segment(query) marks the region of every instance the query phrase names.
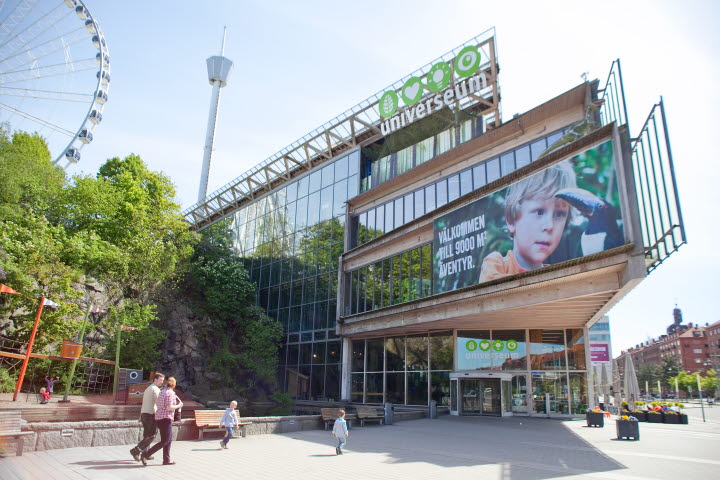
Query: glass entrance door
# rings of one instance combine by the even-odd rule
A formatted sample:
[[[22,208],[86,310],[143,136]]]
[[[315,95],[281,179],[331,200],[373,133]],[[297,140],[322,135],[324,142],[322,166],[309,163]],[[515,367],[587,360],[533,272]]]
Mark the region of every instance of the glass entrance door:
[[[501,388],[500,379],[461,379],[459,382],[461,410],[458,414],[465,415],[502,415],[501,398]]]
[[[479,379],[479,386],[481,394],[481,414],[488,415],[501,415],[501,390],[500,379]]]
[[[460,395],[462,407],[460,413],[462,415],[478,415],[482,413],[480,399],[480,381],[476,379],[464,379],[460,381]]]

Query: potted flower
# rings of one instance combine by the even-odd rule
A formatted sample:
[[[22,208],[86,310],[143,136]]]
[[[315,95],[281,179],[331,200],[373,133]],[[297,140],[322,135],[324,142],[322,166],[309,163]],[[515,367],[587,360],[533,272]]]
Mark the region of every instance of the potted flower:
[[[679,414],[676,412],[672,410],[666,410],[664,413],[664,423],[673,424],[679,424],[680,422]]]
[[[599,407],[595,407],[595,409],[586,409],[586,421],[588,427],[604,427],[604,416],[605,416],[604,412],[599,409]]]
[[[659,411],[655,410],[648,410],[646,414],[647,416],[647,421],[650,423],[663,423],[663,413]]]
[[[639,423],[634,416],[623,415],[621,418],[616,421],[617,439],[628,439],[639,440]]]
[[[681,403],[676,402],[675,405],[679,410],[678,415],[679,423],[687,425],[688,423],[688,415],[683,412],[685,405]]]
[[[647,412],[643,410],[637,410],[633,411],[629,414],[637,418],[637,421],[642,422],[646,422],[647,420]]]

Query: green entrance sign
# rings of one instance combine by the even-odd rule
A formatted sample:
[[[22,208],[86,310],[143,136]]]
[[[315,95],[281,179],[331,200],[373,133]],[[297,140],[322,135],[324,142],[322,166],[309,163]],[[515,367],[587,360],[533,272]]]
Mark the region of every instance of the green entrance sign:
[[[401,96],[404,102],[407,106],[411,106],[416,104],[419,101],[423,94],[423,85],[420,78],[416,77],[411,77],[405,84],[401,92]]]
[[[491,345],[489,341],[487,340],[482,340],[479,344],[479,346],[480,350],[484,351],[488,351],[490,349]]]
[[[517,341],[513,340],[508,340],[506,343],[506,348],[510,351],[516,351],[518,347],[518,345]]]
[[[468,340],[466,343],[466,350],[472,352],[476,350],[477,348],[477,343],[473,340]]]
[[[382,117],[387,118],[391,117],[396,111],[398,107],[399,102],[397,92],[390,90],[392,91],[386,91],[381,98],[378,104],[379,113]]]
[[[455,71],[459,77],[468,77],[475,73],[480,66],[481,56],[477,46],[469,46],[462,49],[456,57],[454,63]]]
[[[444,62],[439,62],[432,67],[426,77],[426,82],[429,90],[436,93],[440,92],[448,86],[452,76],[452,70],[448,64]]]
[[[504,348],[504,342],[500,340],[497,340],[493,341],[493,350],[498,352],[503,350]]]

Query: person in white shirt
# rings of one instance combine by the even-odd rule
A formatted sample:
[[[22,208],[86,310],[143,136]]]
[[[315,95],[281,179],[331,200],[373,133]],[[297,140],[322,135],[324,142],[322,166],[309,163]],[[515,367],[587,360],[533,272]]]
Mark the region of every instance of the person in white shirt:
[[[140,420],[143,426],[143,438],[137,446],[130,450],[131,454],[136,461],[141,461],[141,455],[149,446],[152,442],[157,432],[157,428],[155,420],[156,401],[160,392],[160,388],[165,380],[165,375],[156,371],[153,382],[144,392]]]

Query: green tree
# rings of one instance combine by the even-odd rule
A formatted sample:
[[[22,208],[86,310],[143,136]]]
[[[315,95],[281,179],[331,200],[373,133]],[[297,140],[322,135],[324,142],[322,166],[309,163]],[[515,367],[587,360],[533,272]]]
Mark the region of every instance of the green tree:
[[[662,365],[662,382],[668,385],[672,388],[675,388],[673,379],[678,375],[681,370],[681,365],[678,357],[674,356],[665,356],[662,360],[661,367]]]
[[[113,271],[107,272],[123,285],[126,295],[145,302],[158,287],[174,278],[180,265],[192,254],[192,235],[182,217],[179,206],[174,201],[174,188],[168,177],[160,173],[150,171],[139,156],[130,155],[123,159],[111,158],[100,168],[97,177],[74,177],[70,186],[64,190],[56,203],[54,213],[57,220],[63,223],[68,232],[75,235],[82,234],[87,238],[101,240],[117,248],[105,250],[105,256],[95,254],[93,258],[107,259],[112,257]]]
[[[715,370],[711,369],[707,371],[707,372],[705,377],[701,377],[701,388],[710,396],[714,396],[717,390],[718,386],[718,378]]]
[[[117,341],[117,325],[132,327],[136,329],[120,332],[120,367],[127,368],[153,370],[161,354],[161,350],[158,348],[165,338],[165,333],[152,324],[157,322],[157,317],[154,305],[141,305],[137,301],[129,300],[121,307],[111,309],[100,328],[105,329],[105,358],[114,360]]]
[[[636,373],[639,384],[643,389],[646,381],[652,389],[655,386],[658,380],[662,380],[662,375],[663,371],[661,365],[652,363],[643,363],[637,368]]]
[[[230,223],[224,220],[202,231],[200,241],[195,247],[195,251],[186,280],[186,289],[195,299],[195,310],[209,319],[209,326],[205,330],[203,339],[213,353],[208,362],[209,369],[222,375],[223,382],[234,381],[248,388],[272,389],[275,385],[278,362],[277,348],[283,331],[278,322],[266,316],[263,310],[255,304],[256,287],[250,280],[241,260],[232,253]]]

